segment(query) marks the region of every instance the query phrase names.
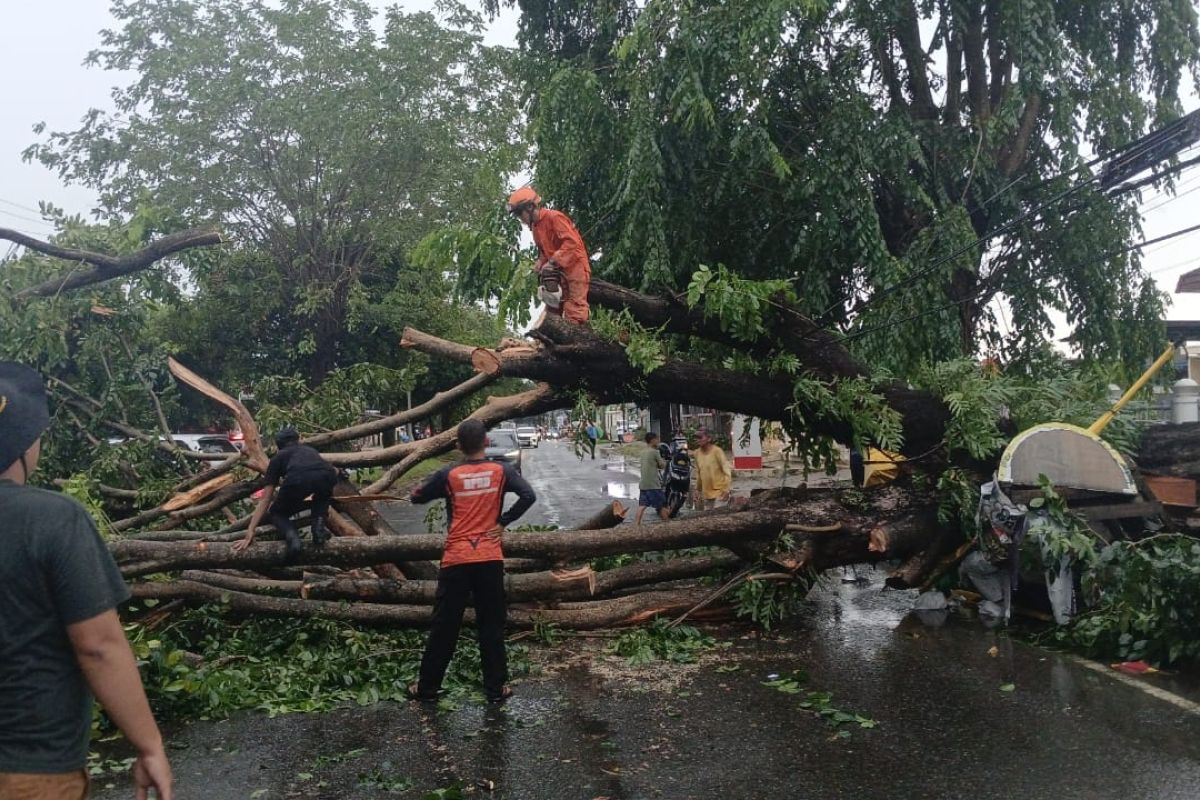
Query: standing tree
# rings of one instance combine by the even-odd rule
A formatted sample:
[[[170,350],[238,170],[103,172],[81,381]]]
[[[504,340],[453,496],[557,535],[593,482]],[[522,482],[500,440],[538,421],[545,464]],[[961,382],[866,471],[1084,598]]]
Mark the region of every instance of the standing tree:
[[[227,257],[195,259],[193,278],[201,292],[220,295],[228,306],[190,322],[201,328],[192,343],[234,341],[251,362],[269,349],[272,373],[299,369],[314,383],[348,359],[345,336],[359,309],[383,301],[406,264],[402,255],[425,234],[461,214],[477,215],[503,195],[502,176],[513,169],[524,152],[517,134],[517,102],[509,79],[511,52],[482,45],[479,19],[461,7],[447,6],[446,20],[389,9],[378,33],[373,9],[361,0],[288,0],[284,2],[117,0],[112,11],[123,27],[103,33],[103,44],[88,60],[107,69],[133,71],[136,80],[115,92],[116,113],[90,111],[79,130],[50,133],[25,155],[100,191],[102,210],[115,217],[132,215],[152,204],[164,228],[212,221],[234,241]]]
[[[1196,8],[1185,0],[1080,3],[1055,0],[843,0],[839,2],[741,2],[520,0],[522,46],[538,60],[527,76],[540,193],[572,211],[600,259],[598,273],[628,286],[679,291],[700,264],[723,265],[741,279],[789,281],[791,298],[804,313],[855,338],[853,347],[873,364],[907,376],[923,361],[972,356],[982,349],[1027,357],[1039,352],[1053,329],[1051,311],[1065,314],[1084,357],[1133,363],[1160,346],[1161,296],[1128,247],[1140,230],[1135,195],[1123,177],[1171,154],[1178,144],[1169,137],[1120,153],[1124,168],[1088,164],[1091,153],[1113,154],[1146,132],[1180,116],[1179,81],[1200,66]],[[994,316],[998,298],[1012,313],[1003,324]]]

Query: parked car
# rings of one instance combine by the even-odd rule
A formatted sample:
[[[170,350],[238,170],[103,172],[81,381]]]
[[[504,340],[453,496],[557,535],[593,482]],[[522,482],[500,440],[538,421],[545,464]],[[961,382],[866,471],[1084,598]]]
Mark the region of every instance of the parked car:
[[[205,453],[230,454],[239,452],[239,448],[235,446],[227,434],[213,433],[171,433],[171,439],[175,446],[194,452]],[[109,437],[106,442],[111,445],[120,445],[132,440],[125,437]]]
[[[506,461],[512,463],[518,472],[522,472],[522,457],[521,446],[514,431],[510,429],[498,429],[489,431],[486,442],[486,458],[493,461]]]
[[[532,427],[518,427],[516,430],[516,435],[519,445],[523,447],[538,447],[540,443],[540,436],[536,428]]]
[[[239,449],[231,440],[228,435],[216,433],[195,434],[191,433],[172,433],[171,437],[176,445],[195,452],[208,453],[236,453]]]
[[[555,428],[549,428],[546,433],[546,440],[559,440],[561,436],[559,429]]]

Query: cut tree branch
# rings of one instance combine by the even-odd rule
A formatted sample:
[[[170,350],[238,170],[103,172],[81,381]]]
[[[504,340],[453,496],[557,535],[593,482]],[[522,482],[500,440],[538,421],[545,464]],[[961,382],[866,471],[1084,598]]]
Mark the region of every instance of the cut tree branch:
[[[371,603],[356,603],[271,597],[228,590],[192,581],[175,581],[168,583],[137,583],[130,588],[135,598],[182,599],[194,602],[216,602],[228,609],[239,612],[301,618],[317,617],[366,624],[406,627],[428,625],[433,607]],[[507,615],[508,625],[520,629],[530,629],[542,622],[577,630],[588,630],[637,624],[659,616],[674,616],[691,608],[710,592],[707,588],[693,589],[647,592],[606,600],[563,604],[553,609],[533,609],[509,608]],[[464,620],[474,623],[473,609],[467,609]]]
[[[467,380],[444,391],[436,393],[430,400],[414,408],[380,419],[334,431],[305,437],[305,443],[314,447],[320,447],[366,437],[413,422],[424,419],[462,399],[470,396],[495,380],[495,375],[479,373]]]
[[[567,389],[587,388],[601,403],[646,398],[662,401],[700,405],[772,420],[788,420],[794,399],[793,386],[789,380],[714,368],[673,358],[647,374],[630,363],[623,347],[599,336],[587,326],[574,325],[560,317],[547,316],[536,332],[551,344],[499,350],[476,348],[448,348],[441,339],[407,328],[401,343],[423,351],[452,354],[455,359],[497,374],[546,381]],[[941,442],[949,416],[943,404],[931,395],[893,383],[878,389],[886,402],[902,415],[905,440],[903,450],[907,454],[924,453]],[[852,430],[846,421],[822,415],[818,410],[805,409],[805,419],[811,431],[848,444],[852,439]],[[572,358],[561,357],[557,353],[560,347],[571,346]]]

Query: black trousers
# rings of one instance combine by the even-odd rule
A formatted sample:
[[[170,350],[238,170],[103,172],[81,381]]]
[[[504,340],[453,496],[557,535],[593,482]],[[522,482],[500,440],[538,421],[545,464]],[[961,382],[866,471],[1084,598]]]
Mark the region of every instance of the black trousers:
[[[594,461],[595,457],[595,453],[597,445],[597,439],[591,437],[587,437],[587,445],[590,451],[591,457]]]
[[[507,662],[504,638],[506,614],[503,561],[489,561],[442,568],[439,572],[430,635],[421,662],[418,691],[422,696],[431,697],[440,690],[444,676],[455,650],[468,597],[473,595],[481,656],[484,690],[489,699],[499,698],[507,680]]]
[[[306,498],[311,494],[313,498],[311,512],[314,519],[326,517],[333,492],[338,480],[337,473],[330,471],[321,471],[306,475],[288,476],[279,488],[267,514],[267,520],[280,531],[292,526],[291,517],[304,508]]]

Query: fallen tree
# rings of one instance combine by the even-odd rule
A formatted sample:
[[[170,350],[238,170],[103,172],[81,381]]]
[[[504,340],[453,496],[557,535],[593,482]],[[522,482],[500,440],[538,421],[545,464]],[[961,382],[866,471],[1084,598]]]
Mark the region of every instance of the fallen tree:
[[[491,428],[503,421],[573,406],[581,391],[597,402],[672,402],[700,405],[793,424],[802,419],[805,435],[852,443],[857,425],[842,403],[819,402],[798,388],[798,376],[831,395],[847,384],[895,417],[900,451],[920,462],[928,487],[946,465],[981,466],[946,445],[952,412],[937,395],[888,380],[876,381],[839,338],[779,298],[768,303],[758,335],[740,340],[704,308],[671,295],[653,296],[594,280],[589,298],[595,306],[625,313],[635,324],[680,338],[651,366],[631,359],[626,340],[549,316],[533,329],[528,340],[506,340],[495,347],[472,347],[407,328],[399,344],[438,359],[471,366],[476,375],[410,410],[307,437],[341,468],[382,467],[382,474],[362,489],[343,481],[335,493],[330,525],[337,538],[320,550],[307,546],[293,562],[265,526],[262,540],[244,553],[232,551],[248,520],[248,500],[262,485],[267,456],[255,419],[239,401],[184,365],[168,360],[175,378],[233,414],[246,436],[246,452],[215,465],[201,465],[204,455],[179,452],[165,437],[105,416],[105,405],[59,380],[50,382],[56,398],[75,420],[90,420],[198,466],[184,470],[169,497],[149,508],[138,508],[136,490],[106,484],[101,493],[134,509],[110,527],[120,535],[110,546],[127,578],[166,573],[171,579],[134,583],[137,597],[223,602],[240,611],[292,615],[314,614],[388,624],[416,624],[427,619],[442,542],[439,535],[395,531],[376,506],[415,465],[455,448],[454,428],[417,441],[367,449],[358,443],[391,428],[427,418],[507,377],[537,382],[516,394],[489,396],[470,416]],[[961,533],[938,522],[939,496],[904,478],[890,485],[861,492],[832,489],[764,492],[741,509],[699,514],[648,528],[621,526],[625,508],[613,503],[571,532],[510,533],[506,538],[512,599],[547,606],[541,611],[576,627],[627,622],[694,602],[699,578],[748,576],[758,570],[805,586],[813,574],[841,565],[898,560],[888,585],[918,586],[961,547]],[[33,249],[94,264],[83,282],[59,281],[52,288],[61,291],[145,268],[168,254],[221,241],[212,231],[193,231],[166,238],[118,262],[97,253],[60,252],[46,243],[22,242]],[[1152,431],[1141,461],[1168,475],[1200,472],[1200,428]],[[790,372],[725,368],[692,357],[688,342],[702,339],[763,361],[787,354],[798,366]],[[600,570],[593,559],[653,553],[655,560]],[[217,515],[226,519],[216,531],[186,530],[187,524]],[[39,286],[22,298],[50,290]]]
[[[837,490],[780,490],[759,494],[745,508],[698,514],[653,527],[603,530],[621,523],[625,510],[617,503],[603,509],[578,531],[513,533],[506,536],[506,554],[511,557],[509,588],[513,602],[536,602],[573,627],[639,619],[652,608],[674,607],[661,599],[698,578],[733,574],[743,581],[751,567],[803,583],[822,570],[851,564],[898,561],[887,585],[899,588],[919,586],[964,543],[957,529],[939,524],[937,495],[903,480],[864,492]],[[334,505],[350,525],[333,525],[337,538],[319,551],[307,545],[296,561],[287,561],[282,543],[265,541],[242,553],[232,552],[232,531],[198,539],[180,531],[169,537],[128,538],[111,545],[126,577],[183,572],[177,580],[134,585],[136,596],[195,601],[223,598],[234,609],[253,613],[313,614],[380,624],[419,624],[426,620],[435,589],[433,564],[442,547],[441,535],[398,533],[347,484],[339,489]],[[583,388],[600,401],[629,397],[698,402],[774,420],[788,415],[795,399],[785,381],[670,358],[648,374],[633,365],[620,344],[552,316],[543,320],[529,341],[507,341],[494,348],[470,347],[407,328],[401,344],[433,356],[473,366],[477,376],[435,397],[420,410],[424,415],[486,386],[500,376],[543,381],[516,395],[490,397],[470,416],[491,427],[505,420],[567,406],[570,388]],[[386,493],[418,462],[450,451],[455,445],[454,428],[425,439],[370,450],[327,453],[328,460],[342,466],[385,466],[384,473],[361,492],[368,498]],[[935,397],[906,387],[884,386],[879,391],[900,412],[907,449],[939,450],[949,413]],[[619,296],[641,303],[647,322],[713,331],[694,315],[622,290]],[[166,514],[167,525],[183,514],[205,512],[231,492],[247,492],[259,484],[253,478],[221,488],[212,500]],[[642,553],[661,553],[661,560],[600,571],[587,562],[595,558]],[[825,340],[826,353],[813,362],[844,371],[844,378],[861,379],[861,368]],[[334,445],[379,432],[377,423],[314,436],[317,444]],[[822,434],[846,441],[850,435],[844,420],[813,415],[811,422]],[[573,601],[600,603],[563,614],[562,604]],[[299,578],[278,579],[265,573],[302,569]],[[389,417],[389,425],[417,420],[415,412]],[[705,547],[702,553],[675,555],[676,550]],[[344,535],[346,527],[372,535]],[[790,345],[800,347],[804,337],[792,337]]]

